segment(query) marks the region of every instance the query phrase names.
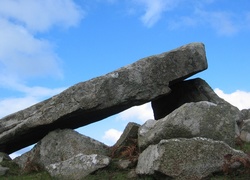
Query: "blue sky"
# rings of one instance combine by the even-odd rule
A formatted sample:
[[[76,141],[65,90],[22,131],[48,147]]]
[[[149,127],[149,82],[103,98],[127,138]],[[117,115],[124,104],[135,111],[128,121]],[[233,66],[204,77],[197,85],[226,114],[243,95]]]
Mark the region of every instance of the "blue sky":
[[[85,0],[0,0],[0,118],[9,114],[25,108],[50,97],[79,82],[88,80],[95,77],[100,76],[148,56],[168,51],[191,42],[203,42],[206,47],[207,57],[209,66],[207,70],[196,75],[193,77],[200,77],[207,81],[216,93],[240,109],[250,108],[250,85],[249,81],[250,51],[249,41],[250,37],[250,0],[244,0],[233,1],[223,0]],[[119,136],[128,122],[136,122],[140,124],[153,117],[149,103],[129,110],[101,121],[76,130],[82,133],[109,145],[113,144]]]

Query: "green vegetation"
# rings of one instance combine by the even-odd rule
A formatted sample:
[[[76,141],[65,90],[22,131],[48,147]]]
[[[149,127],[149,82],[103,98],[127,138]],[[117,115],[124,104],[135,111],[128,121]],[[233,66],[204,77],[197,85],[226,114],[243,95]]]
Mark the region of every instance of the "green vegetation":
[[[0,163],[3,167],[8,167],[9,169],[7,175],[1,177],[0,175],[0,180],[52,180],[52,179],[48,173],[44,171],[38,172],[22,172],[18,165],[12,161],[4,161]]]
[[[236,146],[236,149],[241,150],[248,154],[249,156],[250,154],[250,143],[243,143],[239,146]]]
[[[131,169],[122,169],[118,168],[116,162],[117,164],[118,159],[114,159],[110,164],[108,167],[101,169],[91,174],[84,178],[84,180],[97,180],[104,179],[121,180],[127,180],[128,178],[128,174],[133,170]],[[129,178],[132,180],[153,180],[153,178],[149,177],[145,177],[141,178],[135,177],[137,178]]]
[[[36,173],[27,174],[15,175],[13,176],[9,175],[2,177],[0,177],[0,180],[52,180],[53,178],[46,172],[38,172]]]

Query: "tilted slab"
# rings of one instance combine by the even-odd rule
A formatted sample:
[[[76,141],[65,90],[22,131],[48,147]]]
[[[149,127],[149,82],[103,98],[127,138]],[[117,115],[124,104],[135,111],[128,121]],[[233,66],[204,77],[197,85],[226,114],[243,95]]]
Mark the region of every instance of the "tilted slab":
[[[167,94],[171,91],[169,85],[182,80],[190,76],[207,68],[206,54],[203,43],[192,43],[168,52],[157,55],[144,58],[134,63],[102,76],[83,82],[77,84],[71,87],[59,94],[49,99],[18,112],[5,117],[0,120],[0,151],[10,153],[37,142],[49,132],[58,128],[77,128],[95,122],[112,115],[120,112],[135,105],[140,105]]]

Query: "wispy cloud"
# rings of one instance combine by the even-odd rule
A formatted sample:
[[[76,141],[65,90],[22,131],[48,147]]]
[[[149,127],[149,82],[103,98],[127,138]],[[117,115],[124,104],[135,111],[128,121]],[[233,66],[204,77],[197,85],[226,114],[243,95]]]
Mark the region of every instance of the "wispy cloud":
[[[223,92],[221,89],[217,88],[214,90],[216,94],[233,105],[239,108],[240,110],[245,109],[249,109],[250,107],[250,92],[246,92],[244,91],[238,90],[232,93],[228,94]]]
[[[213,10],[209,10],[209,6],[212,5],[216,5],[216,1],[211,0],[211,1],[202,0],[204,1],[191,1],[191,6],[189,6],[189,12],[186,8],[187,12],[186,13],[179,16],[177,15],[176,17],[169,21],[169,28],[171,29],[175,29],[187,27],[201,27],[207,29],[211,29],[217,33],[218,35],[225,36],[229,36],[234,35],[247,28],[248,25],[250,21],[248,15],[248,13],[242,12],[236,12],[230,11],[225,8],[225,9],[216,10],[216,8]],[[180,6],[184,6],[186,4],[182,3],[184,4],[180,4]],[[186,1],[181,1],[184,2]]]
[[[29,30],[36,32],[39,31],[45,31],[49,30],[53,26],[57,25],[65,27],[75,26],[80,21],[82,17],[84,12],[71,0],[35,0],[37,1],[29,0],[0,0],[0,14],[3,18],[7,19],[13,23],[23,26]]]
[[[130,0],[136,5],[143,8],[143,14],[140,18],[143,23],[146,27],[151,27],[155,25],[160,19],[165,19],[168,24],[168,28],[173,30],[185,27],[201,27],[215,31],[218,35],[229,36],[239,33],[242,30],[248,27],[249,29],[249,12],[235,12],[227,10],[225,6],[224,10],[223,7],[219,9],[215,8],[218,2],[213,0],[202,0],[198,1],[194,0],[187,1],[183,0]],[[210,9],[214,6],[213,10]],[[141,10],[136,10],[139,12]]]
[[[178,4],[179,0],[134,0],[134,2],[138,4],[143,6],[145,10],[145,13],[141,16],[141,20],[145,26],[150,27],[151,27],[160,20],[161,17],[164,12],[167,11],[171,10]]]
[[[225,36],[236,34],[240,29],[240,24],[238,24],[239,22],[234,19],[234,14],[229,12],[217,11],[212,11],[196,10],[195,14],[199,19],[196,20],[200,22],[200,24],[207,25],[208,25],[212,28],[220,35],[227,35]]]
[[[60,63],[59,59],[53,49],[53,48],[49,41],[38,39],[25,28],[0,17],[0,62],[1,72],[0,76],[10,76],[18,78],[26,78],[31,76],[35,76],[54,75],[59,77],[63,75],[60,67]]]

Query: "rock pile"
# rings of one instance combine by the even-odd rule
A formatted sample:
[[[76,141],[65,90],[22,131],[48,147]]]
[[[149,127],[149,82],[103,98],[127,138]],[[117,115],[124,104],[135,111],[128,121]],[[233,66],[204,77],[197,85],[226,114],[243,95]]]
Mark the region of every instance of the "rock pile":
[[[38,142],[32,150],[13,160],[24,170],[46,170],[53,177],[64,179],[82,179],[101,168],[108,167],[115,162],[118,169],[129,169],[128,178],[151,177],[157,179],[200,179],[207,178],[214,173],[221,172],[226,169],[238,169],[242,163],[250,163],[250,157],[241,151],[235,150],[235,138],[245,141],[250,141],[250,110],[241,111],[217,96],[208,84],[200,78],[183,81],[188,77],[207,68],[204,45],[200,43],[193,43],[165,53],[146,58],[103,76],[73,86],[60,94],[29,108],[6,117],[0,120],[0,151],[10,153],[31,143]],[[76,132],[71,129],[97,121],[133,106],[142,104],[151,101],[155,119],[148,120],[142,126],[135,123],[129,123],[120,138],[114,146],[109,147],[97,141]],[[8,169],[3,169],[0,165],[0,172],[7,173]]]

